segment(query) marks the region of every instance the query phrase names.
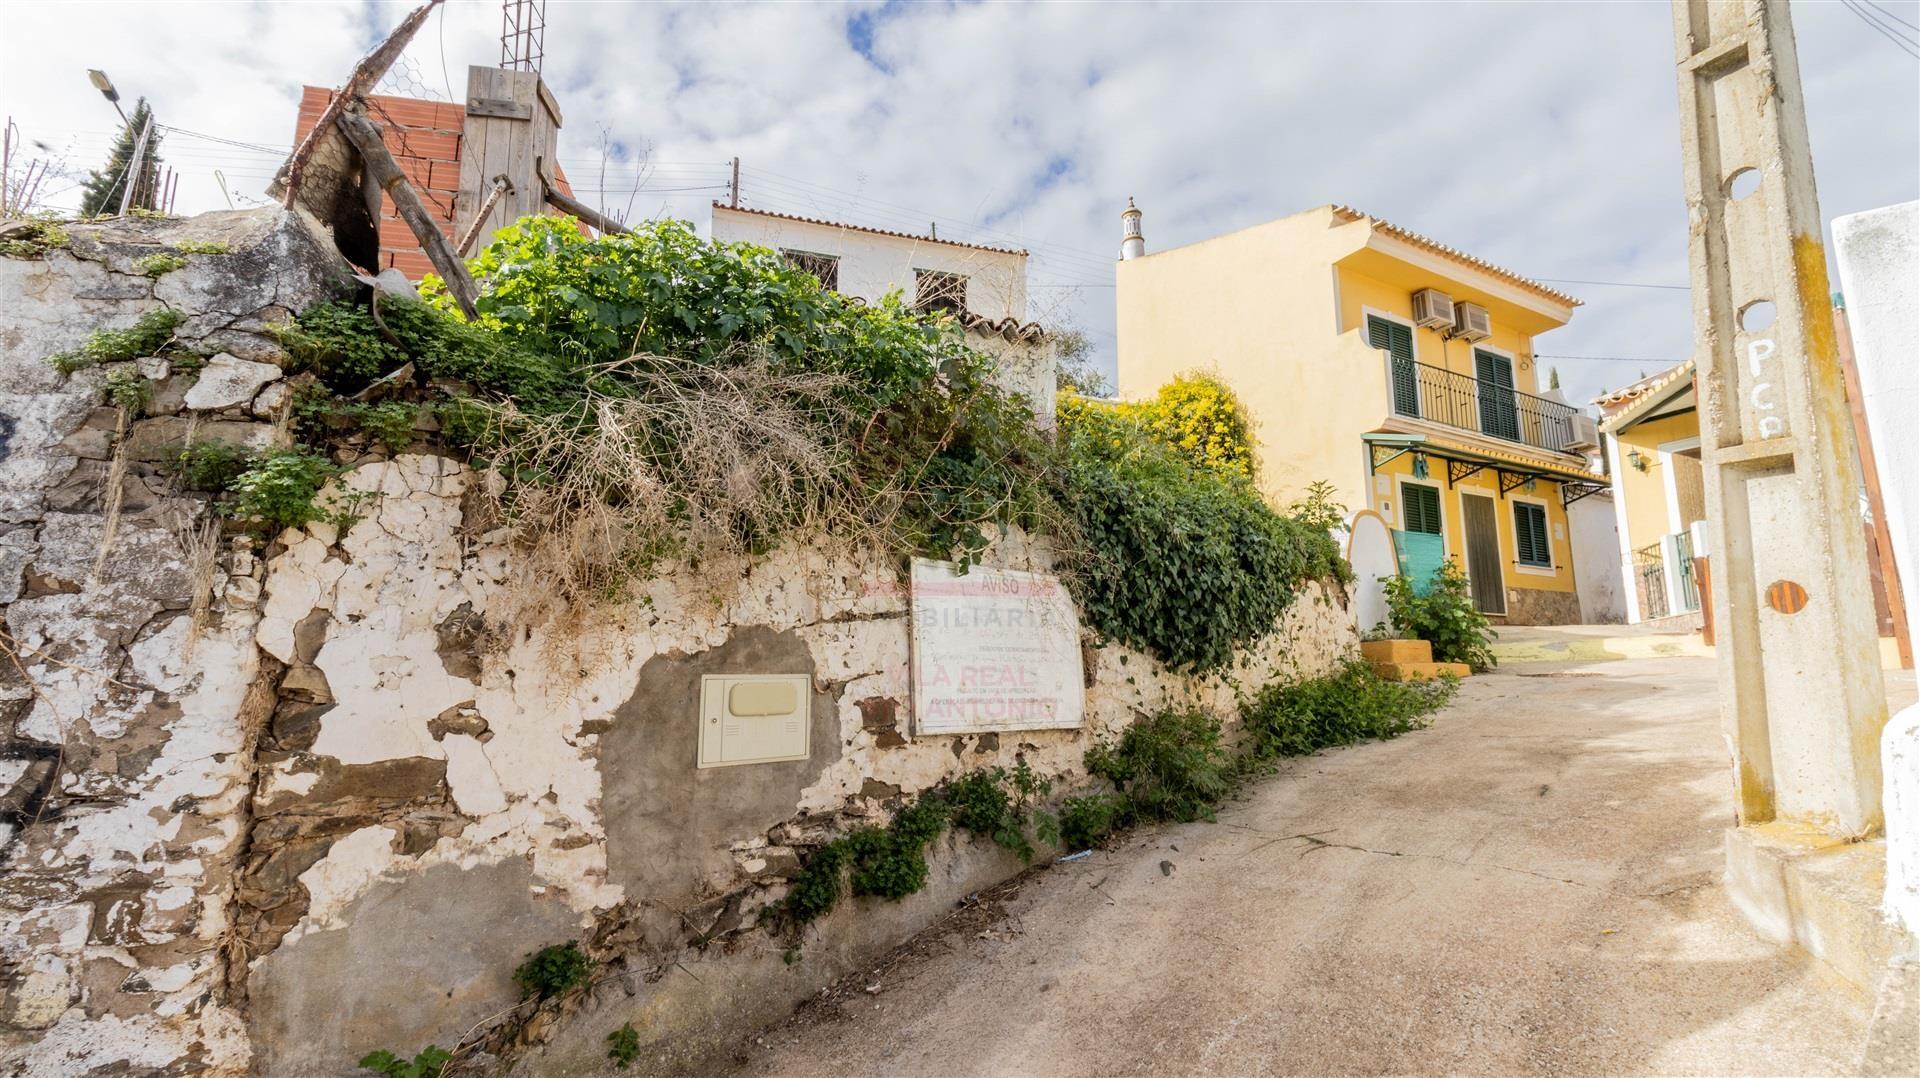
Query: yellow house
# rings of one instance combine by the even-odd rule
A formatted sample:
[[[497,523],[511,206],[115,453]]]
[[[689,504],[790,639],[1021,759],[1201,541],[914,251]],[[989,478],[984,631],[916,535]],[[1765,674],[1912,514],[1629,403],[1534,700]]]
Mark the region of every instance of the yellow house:
[[[1675,617],[1697,627],[1700,618],[1701,598],[1693,558],[1704,538],[1705,504],[1693,362],[1689,360],[1596,399],[1612,482],[1629,622],[1638,623]]]
[[[1447,557],[1467,571],[1478,608],[1512,624],[1562,624],[1580,621],[1566,506],[1607,486],[1583,455],[1598,444],[1591,419],[1537,386],[1533,338],[1568,322],[1578,299],[1351,208],[1330,205],[1168,251],[1146,254],[1139,210],[1128,204],[1116,284],[1119,389],[1126,398],[1144,397],[1181,372],[1206,369],[1235,389],[1252,416],[1264,492],[1283,505],[1318,479],[1333,483],[1347,509],[1373,509],[1394,529],[1403,571],[1422,581]]]

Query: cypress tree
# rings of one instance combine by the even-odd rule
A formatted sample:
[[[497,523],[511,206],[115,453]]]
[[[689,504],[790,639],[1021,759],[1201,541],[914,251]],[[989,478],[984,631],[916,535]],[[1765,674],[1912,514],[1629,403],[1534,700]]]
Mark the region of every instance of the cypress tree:
[[[117,213],[129,178],[127,172],[140,131],[151,121],[151,109],[143,96],[138,101],[128,124],[114,144],[104,170],[90,172],[80,207],[81,216]],[[130,208],[157,209],[160,133],[157,127],[149,134],[138,175],[130,178],[134,185]]]

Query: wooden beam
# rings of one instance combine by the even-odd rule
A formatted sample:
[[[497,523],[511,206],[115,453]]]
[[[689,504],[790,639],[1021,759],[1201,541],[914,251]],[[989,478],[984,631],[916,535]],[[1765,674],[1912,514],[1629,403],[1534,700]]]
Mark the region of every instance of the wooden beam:
[[[567,194],[562,193],[548,178],[544,161],[538,161],[537,166],[539,176],[544,188],[545,201],[582,221],[603,234],[616,234],[629,232],[625,226]]]
[[[390,35],[356,64],[344,86],[331,99],[312,129],[275,176],[274,185],[285,206],[291,208],[294,204],[305,167],[324,138],[331,132],[342,113],[375,85],[399,56],[432,11],[443,0],[429,0],[406,16]]]
[[[336,122],[345,136],[359,152],[366,171],[394,202],[398,214],[408,225],[467,317],[475,318],[477,289],[467,269],[388,151],[380,132],[357,107],[341,113]]]
[[[489,194],[465,232],[460,237],[456,245],[456,254],[463,259],[469,255],[483,225],[500,199],[513,191],[514,187],[506,175],[502,174],[493,178]]]

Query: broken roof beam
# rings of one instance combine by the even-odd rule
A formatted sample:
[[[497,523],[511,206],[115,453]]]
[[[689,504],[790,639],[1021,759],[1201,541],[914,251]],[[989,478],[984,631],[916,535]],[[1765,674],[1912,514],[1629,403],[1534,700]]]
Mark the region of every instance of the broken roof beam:
[[[408,225],[466,316],[471,319],[476,316],[477,288],[464,263],[456,253],[388,150],[379,129],[368,120],[357,103],[338,115],[336,123],[343,134],[359,153],[367,174],[392,200],[398,214]]]
[[[406,16],[390,35],[357,63],[345,83],[328,104],[310,132],[278,172],[268,192],[281,198],[285,207],[292,208],[298,195],[305,167],[325,140],[333,136],[336,122],[349,104],[369,92],[400,55],[429,15],[443,0],[429,0]]]

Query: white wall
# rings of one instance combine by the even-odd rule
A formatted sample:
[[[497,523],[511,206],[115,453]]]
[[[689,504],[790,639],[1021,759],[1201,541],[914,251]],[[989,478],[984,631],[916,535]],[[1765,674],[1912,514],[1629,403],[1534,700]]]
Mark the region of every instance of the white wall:
[[[1915,477],[1920,474],[1920,343],[1915,337],[1920,322],[1920,202],[1909,202],[1836,219],[1833,224],[1840,287],[1844,297],[1889,528],[1911,620],[1920,582],[1920,496]],[[1890,919],[1920,933],[1920,704],[1895,715],[1883,734],[1884,805],[1888,850],[1885,910]]]
[[[838,292],[876,302],[891,290],[899,289],[908,304],[914,301],[915,270],[938,270],[968,276],[968,311],[988,318],[1026,320],[1026,254],[998,251],[918,237],[885,235],[853,227],[800,221],[716,206],[712,215],[712,238],[725,242],[749,242],[776,249],[790,249],[840,257]]]
[[[1613,624],[1626,622],[1628,615],[1628,604],[1622,576],[1621,549],[1613,495],[1610,491],[1590,495],[1568,507],[1567,515],[1574,569],[1582,621],[1588,624]]]

